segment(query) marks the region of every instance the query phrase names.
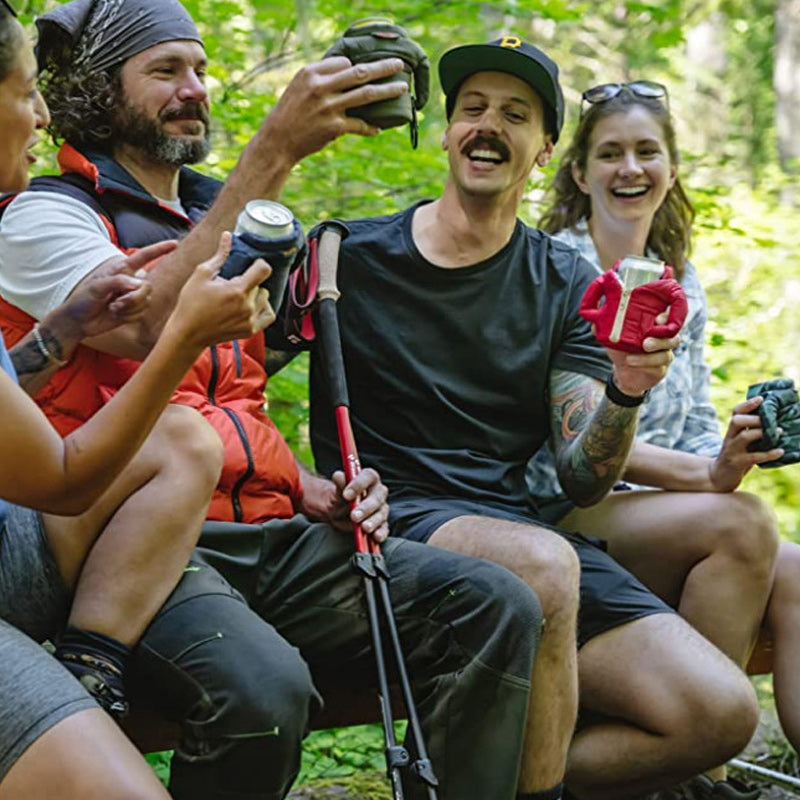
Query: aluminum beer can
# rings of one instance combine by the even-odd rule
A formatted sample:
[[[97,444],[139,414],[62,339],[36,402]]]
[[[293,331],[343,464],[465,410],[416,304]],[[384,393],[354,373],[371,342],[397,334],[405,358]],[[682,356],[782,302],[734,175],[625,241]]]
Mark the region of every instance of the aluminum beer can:
[[[631,290],[637,287],[659,279],[664,272],[665,262],[660,260],[645,257],[628,255],[619,263],[618,274],[624,289]]]
[[[239,215],[234,233],[239,234],[247,232],[268,240],[283,237],[292,233],[294,218],[292,212],[280,203],[269,200],[258,199],[249,201]]]

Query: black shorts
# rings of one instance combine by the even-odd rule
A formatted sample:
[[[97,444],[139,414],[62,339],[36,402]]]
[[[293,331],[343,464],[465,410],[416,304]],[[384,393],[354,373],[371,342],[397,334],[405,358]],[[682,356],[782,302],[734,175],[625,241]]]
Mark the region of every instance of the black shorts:
[[[598,635],[626,623],[654,614],[676,612],[648,589],[634,576],[619,564],[606,552],[602,540],[565,532],[539,520],[530,512],[503,509],[459,498],[441,497],[412,497],[392,500],[390,522],[393,535],[424,542],[444,523],[461,516],[479,516],[504,519],[552,530],[572,544],[579,558],[581,567],[578,642],[579,647]]]

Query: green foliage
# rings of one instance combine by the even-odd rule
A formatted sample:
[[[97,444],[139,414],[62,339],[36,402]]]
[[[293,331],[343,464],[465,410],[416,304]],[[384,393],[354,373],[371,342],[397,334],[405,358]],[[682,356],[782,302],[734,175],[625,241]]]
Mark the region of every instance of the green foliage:
[[[385,769],[383,732],[380,725],[363,725],[354,727],[313,732],[305,739],[302,765],[298,783],[323,779],[339,778],[365,772],[383,772],[385,782]],[[405,723],[396,723],[396,737],[402,739]]]
[[[172,751],[165,751],[146,754],[145,759],[150,765],[159,779],[165,786],[168,785],[170,770],[170,763],[172,756]]]
[[[308,433],[308,416],[309,410],[307,381],[308,369],[308,355],[304,353],[282,369],[274,376],[270,378],[268,390],[268,410],[271,418],[302,462],[311,467],[313,464]]]
[[[800,298],[797,210],[780,203],[790,181],[777,167],[771,81],[774,0],[665,0],[601,0],[593,3],[565,0],[490,3],[477,0],[399,0],[389,5],[367,0],[236,0],[185,0],[203,34],[211,62],[210,76],[215,124],[215,151],[204,170],[224,178],[240,152],[296,71],[306,62],[320,57],[348,22],[367,15],[388,14],[404,24],[428,51],[433,64],[444,50],[459,42],[479,41],[513,31],[534,40],[551,53],[561,66],[569,117],[562,139],[568,140],[582,89],[597,82],[643,76],[668,82],[683,152],[683,175],[698,210],[694,259],[707,290],[711,307],[708,358],[712,371],[712,393],[724,421],[750,383],[778,373],[800,378],[794,345],[798,332],[795,309]],[[307,228],[324,218],[366,216],[392,212],[438,193],[447,170],[439,139],[446,123],[435,72],[430,102],[420,115],[420,146],[411,150],[406,129],[389,130],[374,138],[345,137],[296,167],[282,197]],[[301,357],[271,380],[269,411],[303,460],[310,463],[307,428],[306,357]],[[746,484],[776,505],[785,535],[800,539],[800,467],[754,472]],[[529,200],[520,211],[526,221],[535,222],[540,212],[541,191],[554,172],[556,160],[532,182]],[[721,57],[703,50],[699,61],[692,53],[691,39],[706,26]],[[28,0],[25,19],[54,4],[54,0]],[[40,169],[52,170],[52,158],[43,158]]]
[[[240,151],[302,64],[318,58],[353,19],[378,14],[393,16],[426,48],[433,64],[448,47],[515,32],[544,47],[560,64],[569,120],[561,142],[568,141],[582,90],[597,83],[643,77],[668,83],[682,151],[682,174],[698,212],[693,260],[706,287],[710,308],[707,357],[712,370],[712,396],[724,425],[749,384],[778,374],[800,379],[797,344],[800,339],[800,214],[783,200],[794,186],[778,166],[772,80],[775,0],[485,0],[251,0],[184,0],[202,30],[211,61],[210,76],[215,124],[215,153],[203,169],[224,178]],[[420,148],[411,150],[406,129],[385,131],[373,139],[346,137],[296,167],[282,197],[307,227],[324,218],[366,216],[391,212],[439,192],[447,167],[440,145],[445,122],[435,69],[430,102],[420,116]],[[299,358],[270,381],[269,411],[296,451],[309,463],[305,357]],[[777,470],[753,471],[744,485],[774,505],[784,536],[800,541],[800,465]],[[310,736],[307,751],[335,772],[382,767],[380,736],[351,741],[349,730]],[[533,182],[520,216],[532,223],[539,217],[541,190],[555,170],[555,161]],[[56,0],[30,0],[25,5],[26,21]],[[52,171],[52,160],[43,158],[39,168]]]

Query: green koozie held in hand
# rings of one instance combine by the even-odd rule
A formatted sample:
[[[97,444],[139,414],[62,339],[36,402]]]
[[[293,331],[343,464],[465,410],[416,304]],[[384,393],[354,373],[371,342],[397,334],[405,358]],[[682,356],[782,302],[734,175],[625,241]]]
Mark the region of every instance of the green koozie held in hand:
[[[762,396],[764,400],[758,410],[763,430],[762,438],[749,447],[752,451],[764,451],[779,447],[785,450],[783,457],[758,465],[763,468],[774,468],[800,461],[800,404],[794,383],[791,379],[781,378],[771,380],[750,386],[747,393],[748,399],[758,395]]]
[[[417,146],[417,126],[416,111],[424,107],[429,95],[429,80],[430,66],[426,54],[418,44],[409,38],[405,30],[386,18],[369,18],[356,22],[347,29],[342,37],[326,52],[325,57],[346,56],[353,64],[376,61],[386,58],[400,58],[405,64],[403,71],[398,75],[387,78],[378,82],[391,82],[402,79],[409,84],[409,92],[397,98],[367,104],[348,111],[349,115],[358,117],[370,124],[383,129],[400,126],[407,123],[411,124],[411,139],[413,148]]]

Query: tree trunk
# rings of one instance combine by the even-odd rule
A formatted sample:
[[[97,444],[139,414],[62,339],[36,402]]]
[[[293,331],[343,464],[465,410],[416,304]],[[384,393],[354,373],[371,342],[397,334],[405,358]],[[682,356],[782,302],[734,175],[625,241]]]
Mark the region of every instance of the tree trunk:
[[[776,121],[778,141],[779,164],[784,173],[791,175],[800,175],[800,0],[779,0],[776,10],[776,43],[774,77],[774,83],[776,94]],[[790,203],[799,201],[798,190],[784,192],[784,200]]]

